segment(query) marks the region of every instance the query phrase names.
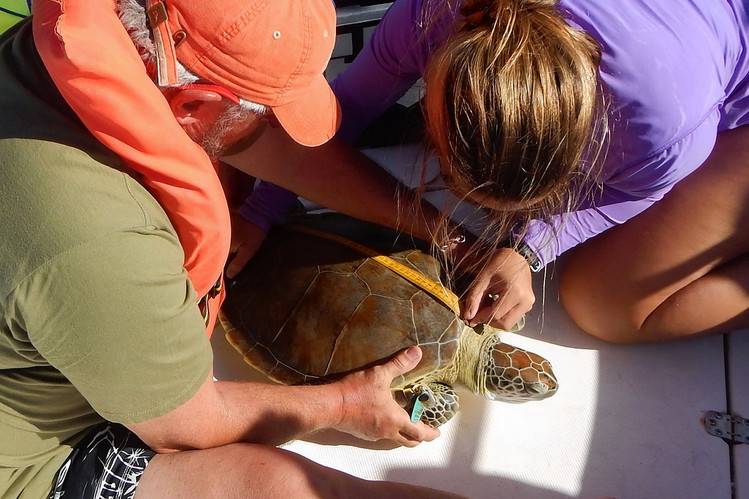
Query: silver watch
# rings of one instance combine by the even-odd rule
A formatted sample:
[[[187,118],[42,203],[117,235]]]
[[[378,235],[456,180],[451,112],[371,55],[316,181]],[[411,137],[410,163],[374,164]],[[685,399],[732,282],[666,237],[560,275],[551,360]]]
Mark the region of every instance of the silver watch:
[[[513,249],[521,255],[525,259],[529,266],[531,271],[535,273],[543,269],[543,264],[540,258],[536,254],[524,241],[520,241]]]

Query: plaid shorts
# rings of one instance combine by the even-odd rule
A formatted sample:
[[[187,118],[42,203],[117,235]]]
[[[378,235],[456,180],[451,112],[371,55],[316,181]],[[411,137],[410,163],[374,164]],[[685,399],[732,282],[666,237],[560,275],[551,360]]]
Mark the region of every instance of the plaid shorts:
[[[134,434],[123,426],[115,424],[107,424],[94,428],[73,450],[58,472],[48,499],[132,499],[143,472],[155,453]]]

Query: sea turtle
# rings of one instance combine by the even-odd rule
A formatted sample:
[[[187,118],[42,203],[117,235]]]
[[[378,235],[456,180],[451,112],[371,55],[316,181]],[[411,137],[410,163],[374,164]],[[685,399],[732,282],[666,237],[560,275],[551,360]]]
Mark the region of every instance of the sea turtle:
[[[399,400],[425,401],[421,421],[436,427],[450,419],[458,411],[458,399],[452,385],[459,383],[491,400],[521,401],[542,399],[556,393],[557,383],[549,362],[540,356],[502,342],[497,331],[487,327],[475,331],[458,318],[455,312],[428,292],[400,276],[381,263],[344,243],[320,236],[332,227],[358,242],[363,243],[434,282],[440,281],[440,266],[437,259],[395,237],[394,233],[338,215],[307,216],[305,227],[323,225],[325,232],[315,235],[288,228],[273,229],[261,250],[230,287],[221,318],[229,340],[250,364],[275,381],[287,384],[318,383],[378,362],[411,345],[420,345],[424,356],[415,370],[393,381],[392,389]]]

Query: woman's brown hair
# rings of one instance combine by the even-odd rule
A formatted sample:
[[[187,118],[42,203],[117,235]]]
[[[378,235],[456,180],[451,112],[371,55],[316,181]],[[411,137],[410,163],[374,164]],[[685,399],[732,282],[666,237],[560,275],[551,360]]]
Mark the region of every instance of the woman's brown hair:
[[[600,60],[599,46],[587,33],[568,25],[554,0],[464,0],[456,29],[431,58],[425,75],[426,91],[424,110],[429,140],[439,156],[442,170],[452,188],[461,194],[493,200],[519,208],[492,211],[489,230],[495,244],[513,231],[523,231],[530,219],[546,219],[556,213],[573,209],[585,192],[584,185],[595,185],[593,166],[602,148],[607,126],[598,71]]]

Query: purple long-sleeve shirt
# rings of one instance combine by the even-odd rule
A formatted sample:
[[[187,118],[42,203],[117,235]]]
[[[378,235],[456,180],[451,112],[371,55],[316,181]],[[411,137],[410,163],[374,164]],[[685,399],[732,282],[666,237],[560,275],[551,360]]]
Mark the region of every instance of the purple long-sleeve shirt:
[[[575,211],[554,216],[550,225],[541,221],[532,221],[525,240],[545,264],[572,247],[644,211],[707,159],[719,132],[749,123],[749,8],[743,0],[622,0],[614,3],[597,0],[561,0],[559,6],[569,23],[585,30],[601,44],[603,53],[600,73],[608,95],[611,135],[602,172],[603,190]],[[392,105],[422,76],[430,55],[450,33],[458,11],[455,0],[396,0],[365,48],[345,72],[332,83],[343,110],[343,123],[339,136],[352,142],[371,122]],[[265,229],[283,217],[294,197],[277,187],[265,186],[248,200],[243,214]]]

